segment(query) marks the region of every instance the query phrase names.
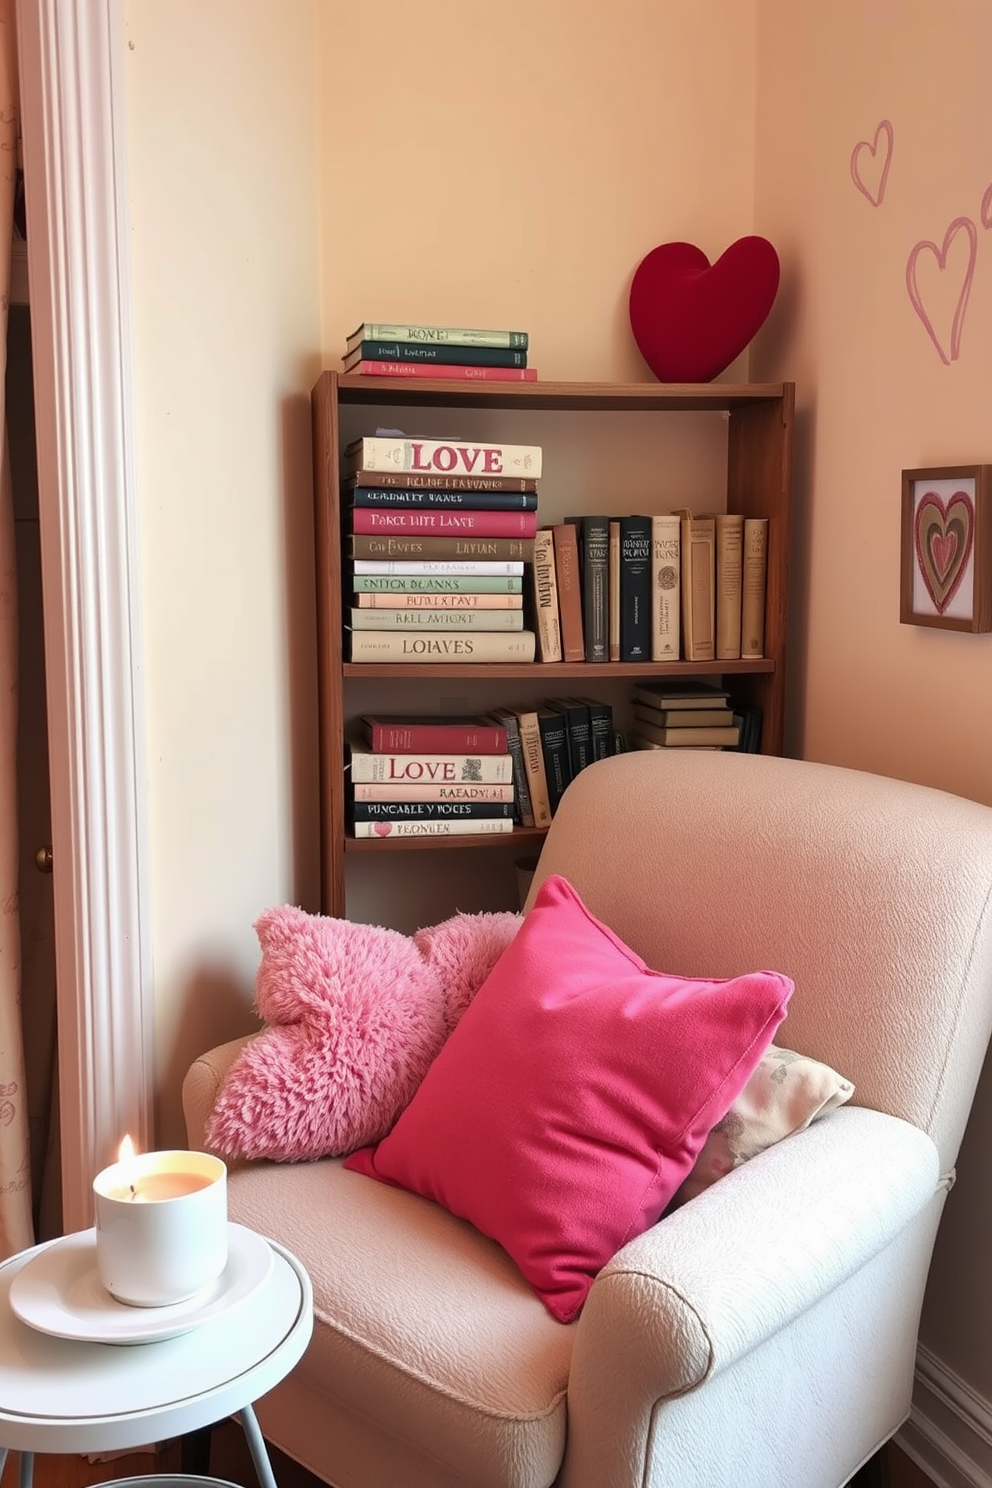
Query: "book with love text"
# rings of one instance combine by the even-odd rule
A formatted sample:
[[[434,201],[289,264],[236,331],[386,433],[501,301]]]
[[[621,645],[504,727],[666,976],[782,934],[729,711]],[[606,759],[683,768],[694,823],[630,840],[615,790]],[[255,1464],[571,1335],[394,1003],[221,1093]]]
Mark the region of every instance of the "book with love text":
[[[387,323],[365,322],[347,336],[346,347],[349,353],[364,340],[385,342],[400,341],[415,343],[441,345],[484,346],[528,350],[529,336],[527,332],[503,329],[455,327],[431,324]]]
[[[512,761],[508,753],[408,751],[377,751],[363,739],[352,739],[350,743],[350,767],[351,779],[358,782],[399,783],[414,785],[467,783],[513,784]]]
[[[497,476],[507,474],[536,480],[541,476],[542,450],[541,446],[473,442],[401,436],[365,436],[348,445],[345,454],[351,467],[369,471],[412,471],[424,474]]]

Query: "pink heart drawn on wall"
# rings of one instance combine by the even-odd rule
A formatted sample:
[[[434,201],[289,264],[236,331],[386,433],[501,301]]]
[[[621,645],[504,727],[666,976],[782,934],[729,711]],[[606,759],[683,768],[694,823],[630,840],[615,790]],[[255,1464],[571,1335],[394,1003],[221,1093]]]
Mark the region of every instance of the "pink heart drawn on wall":
[[[893,145],[893,130],[891,122],[884,118],[878,125],[872,141],[859,141],[852,152],[850,163],[851,176],[856,187],[874,207],[880,206],[883,200],[892,157]]]
[[[907,262],[906,281],[909,298],[929,337],[946,366],[958,358],[964,317],[973,278],[977,251],[977,230],[970,218],[962,217],[954,220],[946,230],[941,248],[928,239],[918,242],[911,251]],[[943,291],[945,302],[953,299],[956,284],[957,290],[946,347],[939,337],[930,314],[925,307],[918,281],[919,262],[923,254],[934,256],[940,278],[930,281],[929,289],[939,299]],[[954,269],[948,270],[948,256],[956,238],[963,233],[966,240],[966,259]],[[960,259],[960,251],[955,258]]]
[[[924,494],[916,511],[914,536],[917,562],[929,595],[939,614],[943,614],[960,586],[972,550],[974,533],[974,508],[970,497],[963,491],[955,492],[946,503],[933,491]]]
[[[983,228],[988,229],[992,228],[992,183],[989,184],[983,196],[980,211],[980,218]]]

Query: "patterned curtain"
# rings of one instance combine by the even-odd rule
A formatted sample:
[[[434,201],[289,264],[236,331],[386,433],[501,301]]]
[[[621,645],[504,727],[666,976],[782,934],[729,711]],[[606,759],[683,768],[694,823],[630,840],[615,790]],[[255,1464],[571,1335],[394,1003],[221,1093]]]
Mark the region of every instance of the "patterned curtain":
[[[18,691],[18,608],[13,503],[5,424],[0,453],[0,1257],[5,1258],[33,1243],[28,1111],[21,1020],[21,951],[18,888],[17,755]],[[18,110],[14,0],[0,0],[0,307],[0,373],[5,372],[11,252],[17,160]]]

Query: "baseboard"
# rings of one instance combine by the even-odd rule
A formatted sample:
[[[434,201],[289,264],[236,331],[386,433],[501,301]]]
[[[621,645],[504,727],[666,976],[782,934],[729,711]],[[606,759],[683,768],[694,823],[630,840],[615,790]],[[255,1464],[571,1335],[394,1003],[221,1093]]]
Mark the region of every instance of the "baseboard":
[[[918,1346],[913,1401],[909,1419],[895,1437],[897,1444],[932,1480],[938,1488],[992,1488],[992,1404],[979,1395],[925,1347]]]

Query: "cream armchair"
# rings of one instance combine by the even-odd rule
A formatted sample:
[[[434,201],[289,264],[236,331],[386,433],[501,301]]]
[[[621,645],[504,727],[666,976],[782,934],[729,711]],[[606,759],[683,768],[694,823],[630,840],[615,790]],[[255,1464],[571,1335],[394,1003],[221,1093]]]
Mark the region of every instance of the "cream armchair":
[[[291,1247],[314,1279],[316,1325],[310,1350],[288,1379],[258,1405],[263,1431],[272,1442],[338,1488],[840,1488],[899,1426],[909,1413],[919,1315],[932,1245],[991,1030],[992,1011],[992,810],[942,793],[844,769],[735,753],[636,753],[589,767],[569,788],[545,843],[530,897],[550,872],[568,877],[592,911],[656,968],[718,978],[765,966],[791,975],[796,988],[777,1042],[826,1062],[856,1083],[854,1101],[754,1158],[624,1247],[599,1274],[576,1323],[554,1322],[500,1248],[433,1203],[323,1161],[305,1165],[251,1164],[230,1174],[230,1216]],[[237,1043],[206,1054],[191,1067],[184,1090],[190,1144],[196,1146]]]

